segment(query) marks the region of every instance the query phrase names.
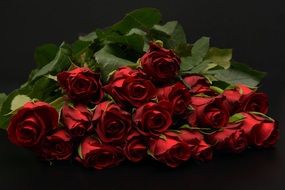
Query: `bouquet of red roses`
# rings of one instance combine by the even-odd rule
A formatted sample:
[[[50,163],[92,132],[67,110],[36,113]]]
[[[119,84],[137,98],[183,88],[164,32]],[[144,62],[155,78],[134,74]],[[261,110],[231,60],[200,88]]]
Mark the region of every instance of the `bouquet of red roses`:
[[[266,94],[256,91],[260,80],[264,77],[264,73],[252,69],[246,65],[232,61],[232,49],[221,49],[209,46],[209,38],[203,37],[191,44],[187,43],[183,28],[176,20],[160,25],[161,16],[158,10],[151,8],[144,8],[129,13],[120,21],[107,29],[100,29],[83,36],[73,43],[62,43],[59,47],[53,44],[46,44],[37,48],[35,54],[37,66],[31,73],[27,82],[8,95],[0,94],[0,127],[7,130],[10,141],[16,145],[30,149],[43,159],[50,161],[75,159],[85,166],[100,169],[116,166],[125,160],[137,163],[149,157],[164,163],[170,167],[175,167],[190,159],[204,161],[212,159],[213,152],[240,153],[249,147],[256,148],[267,148],[275,144],[279,135],[276,121],[266,115],[268,111],[268,99]]]

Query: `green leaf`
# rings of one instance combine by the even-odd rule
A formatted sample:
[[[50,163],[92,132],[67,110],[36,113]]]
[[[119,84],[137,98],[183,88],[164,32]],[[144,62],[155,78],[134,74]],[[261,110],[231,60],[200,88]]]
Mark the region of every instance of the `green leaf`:
[[[41,68],[47,64],[54,59],[59,48],[54,44],[45,44],[40,46],[35,49],[34,58],[36,63],[39,69],[40,68]]]
[[[147,155],[151,156],[152,158],[156,159],[153,153],[148,149],[147,151]]]
[[[141,29],[145,31],[149,30],[153,25],[159,23],[159,22],[161,19],[161,14],[158,9],[152,8],[141,8],[143,9],[138,9],[131,12],[126,15],[122,20],[115,24],[111,27],[112,30],[117,31],[123,34],[125,34],[131,30],[133,28],[137,28]]]
[[[202,73],[206,71],[216,65],[211,64],[211,62],[209,61],[203,61],[204,57],[207,55],[209,48],[209,38],[207,37],[203,37],[199,39],[193,44],[193,46],[191,50],[191,56],[188,56],[184,58],[182,56],[181,61],[181,70],[183,74],[198,73]],[[183,71],[187,71],[188,72],[183,72]]]
[[[144,42],[143,47],[143,51],[146,52],[149,48],[149,41],[146,35],[147,35],[147,33],[140,29],[136,28],[133,28],[125,35],[128,36],[135,34],[139,35],[143,38]]]
[[[75,42],[71,44],[71,48],[72,52],[74,55],[74,56],[78,56],[79,55],[87,49],[88,49],[91,43],[87,41],[78,40],[76,41]]]
[[[192,56],[198,56],[204,58],[208,52],[210,43],[210,38],[208,37],[202,37],[196,41],[193,45],[192,49],[191,53],[192,51]]]
[[[138,52],[142,53],[143,51],[145,41],[144,40],[143,36],[133,33],[134,34],[121,35],[115,32],[109,30],[103,31],[105,30],[99,30],[97,31],[98,37],[100,39],[105,41],[105,44],[116,44],[116,43],[125,45],[128,47],[133,49]]]
[[[165,142],[167,139],[167,138],[164,134],[160,134],[159,138],[163,139]]]
[[[136,63],[130,61],[116,56],[115,49],[112,48],[108,45],[107,45],[99,51],[95,53],[95,58],[99,66],[101,74],[101,78],[104,83],[106,83],[108,78],[109,73],[110,73],[122,66],[136,66]]]
[[[4,93],[0,93],[0,111],[2,108],[2,106],[4,102],[7,98],[7,95]]]
[[[25,95],[18,95],[16,96],[15,96],[11,103],[11,108],[9,108],[13,111],[17,110],[18,109],[24,105],[26,103],[31,101],[31,98]]]
[[[221,94],[225,91],[224,90],[216,86],[210,86],[210,89],[215,92],[219,94]]]
[[[71,63],[70,57],[72,52],[69,46],[67,46],[64,42],[60,47],[54,59],[39,70],[33,75],[32,80],[34,80],[39,77],[47,74],[51,74],[54,75],[68,68],[72,62]]]
[[[229,118],[229,123],[236,123],[241,121],[245,118],[243,114],[239,113],[237,113],[233,115]]]
[[[173,48],[173,49],[177,47],[181,44],[186,44],[187,42],[185,33],[182,26],[176,21],[171,21],[169,22],[168,22],[164,25],[154,25],[152,29],[152,31],[154,30],[159,32],[156,37],[158,39],[162,38],[161,39],[164,43],[167,48]],[[161,32],[162,33],[166,35],[166,37],[161,36]]]
[[[206,59],[210,60],[211,62],[220,66],[224,68],[224,69],[228,69],[230,66],[230,62],[232,58],[232,49],[221,49],[213,47],[211,48],[210,48],[208,53]]]
[[[190,125],[189,124],[185,124],[180,127],[178,128],[181,129],[191,129]]]
[[[84,158],[82,154],[82,149],[81,144],[79,144],[78,149],[78,154],[81,159],[85,159]]]
[[[198,56],[188,56],[186,57],[181,57],[180,71],[186,71],[190,70],[201,63],[202,61],[202,57]]]
[[[97,39],[98,36],[97,35],[95,30],[94,32],[92,32],[88,34],[83,36],[79,36],[79,40],[87,42],[92,42]]]
[[[234,85],[239,84],[239,83],[244,84],[250,87],[256,87],[264,77],[266,74],[266,73],[255,70],[244,64],[238,63],[236,62],[232,62],[230,68],[226,70],[222,69],[220,70],[216,70],[208,71],[208,74],[210,74],[214,76],[217,80],[223,81],[230,84]]]

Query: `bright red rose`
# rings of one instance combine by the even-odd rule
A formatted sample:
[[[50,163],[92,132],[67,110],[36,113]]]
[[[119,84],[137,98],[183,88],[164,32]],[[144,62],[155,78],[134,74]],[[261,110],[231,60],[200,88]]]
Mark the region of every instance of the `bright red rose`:
[[[80,104],[73,106],[72,106],[65,104],[62,109],[61,114],[61,118],[62,122],[67,129],[69,130],[70,134],[74,137],[81,137],[85,135],[87,133],[91,132],[93,128],[91,120],[92,119],[92,115],[91,114],[85,105]]]
[[[243,114],[245,118],[241,122],[240,127],[244,130],[248,140],[250,146],[251,145],[260,148],[264,147],[265,148],[273,146],[277,141],[279,137],[279,134],[277,122],[273,120],[270,118],[252,113],[241,113]]]
[[[204,77],[200,75],[194,74],[193,75],[189,75],[183,78],[183,79],[187,85],[188,84],[191,87],[190,92],[192,94],[201,94],[199,93],[208,94],[213,94],[212,90],[210,89],[210,85],[208,80]]]
[[[199,124],[204,127],[220,128],[225,126],[227,123],[229,119],[229,114],[227,109],[225,106],[224,102],[225,98],[223,96],[219,95],[220,96],[211,97],[193,96],[191,99],[191,105],[194,107]]]
[[[26,147],[35,147],[40,144],[43,139],[47,133],[58,126],[58,114],[56,110],[50,105],[44,102],[37,101],[39,102],[30,102],[26,103],[23,107],[19,109],[15,115],[11,119],[8,128],[8,136],[10,141],[15,144],[19,146]]]
[[[147,102],[151,99],[155,97],[156,89],[152,82],[146,78],[146,74],[144,73],[140,70],[132,70],[131,68],[127,67],[121,67],[113,74],[109,82],[110,83],[105,86],[104,85],[104,90],[109,94],[119,103],[123,105],[131,105],[135,107],[141,106],[142,105]]]
[[[91,167],[97,169],[101,169],[114,167],[120,164],[124,159],[124,157],[121,149],[117,148],[117,147],[105,144],[101,144],[99,140],[94,137],[87,137],[80,143],[78,151],[79,157],[77,157],[77,160],[82,163],[85,167]]]
[[[218,131],[208,136],[207,137],[207,141],[214,146],[217,150],[226,151],[234,153],[240,153],[246,149],[248,144],[247,145],[247,140],[245,132],[241,129],[238,129],[232,128],[231,124],[230,124],[222,130],[220,131]]]
[[[140,58],[140,62],[144,72],[151,77],[154,81],[168,82],[176,77],[180,69],[180,58],[176,56],[174,52],[170,50],[163,48],[158,45],[154,43],[150,43],[150,47],[147,53],[146,53]]]
[[[168,131],[164,133],[165,139],[158,137],[155,139],[151,139],[150,142],[150,152],[153,156],[156,159],[164,163],[168,166],[174,168],[178,166],[189,159],[191,155],[191,150],[186,142],[179,138],[178,134],[177,134],[173,132]]]
[[[139,133],[146,136],[158,136],[163,132],[167,130],[172,124],[172,114],[171,105],[169,102],[165,101],[160,101],[162,102],[156,103],[150,102],[136,109],[136,110],[133,117],[134,124]]]
[[[158,100],[160,101],[164,100],[169,101],[172,105],[173,114],[176,116],[185,117],[189,114],[189,107],[190,101],[191,99],[190,94],[186,86],[181,83],[176,83],[176,84],[169,86],[164,87],[159,89],[157,95]]]
[[[101,141],[108,143],[114,142],[115,143],[120,143],[124,141],[128,131],[131,126],[131,114],[126,111],[122,110],[119,106],[119,105],[106,101],[97,105],[92,120],[96,131]]]
[[[212,150],[211,146],[204,141],[204,137],[199,131],[195,130],[181,129],[178,135],[179,135],[180,138],[187,143],[190,149],[191,149],[192,155],[195,159],[203,161],[210,160],[212,159]]]
[[[50,134],[51,135],[46,136],[40,148],[41,156],[46,160],[66,160],[70,158],[73,152],[73,146],[72,139],[70,135],[65,129],[61,128],[57,128],[57,129]]]
[[[57,79],[60,85],[71,100],[75,101],[77,103],[90,103],[94,104],[98,103],[102,99],[104,94],[103,92],[101,83],[100,78],[100,74],[96,73],[95,73],[91,70],[87,68],[76,68],[76,69],[69,71],[65,71],[58,74],[57,75]]]
[[[132,129],[126,139],[126,143],[124,147],[124,153],[125,155],[128,159],[129,160],[133,162],[138,162],[144,159],[147,155],[147,142],[144,136],[143,136],[136,131]]]
[[[226,104],[229,110],[232,114],[235,113],[243,111],[249,112],[247,111],[253,111],[260,112],[266,114],[268,111],[268,98],[266,94],[260,92],[256,92],[244,85],[237,85],[236,88],[232,89],[228,89],[223,92],[223,94],[226,98]]]

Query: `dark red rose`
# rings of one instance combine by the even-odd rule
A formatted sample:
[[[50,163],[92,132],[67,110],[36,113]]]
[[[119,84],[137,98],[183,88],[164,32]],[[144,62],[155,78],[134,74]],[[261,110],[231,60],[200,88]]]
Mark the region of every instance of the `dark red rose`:
[[[176,84],[169,86],[164,87],[159,89],[157,95],[158,100],[160,101],[164,100],[169,101],[172,105],[173,114],[177,116],[184,117],[186,117],[189,113],[189,107],[190,101],[191,99],[190,94],[186,86],[181,83],[176,83]]]
[[[80,137],[85,136],[86,133],[91,132],[93,128],[91,120],[92,119],[92,115],[91,114],[85,105],[80,104],[73,106],[72,106],[65,104],[62,109],[61,114],[61,118],[62,122],[67,129],[69,130],[70,134],[74,137]]]
[[[56,110],[50,105],[44,102],[37,101],[39,102],[28,102],[21,108],[18,111],[11,119],[8,128],[8,136],[11,142],[19,146],[26,147],[35,147],[39,144],[49,131],[53,129],[58,127],[58,114]]]
[[[126,143],[124,147],[124,153],[125,155],[128,159],[129,160],[133,162],[138,162],[144,159],[147,155],[147,142],[144,136],[143,136],[136,131],[132,129],[126,139]]]
[[[176,56],[174,52],[170,50],[163,48],[158,45],[154,43],[150,43],[150,47],[147,53],[146,53],[140,58],[140,62],[144,72],[156,81],[167,82],[168,82],[176,77],[180,69],[180,58]]]
[[[260,92],[256,92],[244,85],[237,85],[236,88],[232,89],[228,89],[223,92],[223,94],[226,98],[226,103],[229,109],[232,114],[235,113],[243,111],[247,112],[249,111],[253,111],[260,112],[266,114],[268,111],[268,98],[266,94]]]
[[[232,128],[231,124],[229,124],[229,125],[220,131],[218,131],[212,134],[207,137],[208,142],[214,146],[217,150],[226,151],[234,153],[240,153],[246,149],[248,144],[247,145],[247,140],[245,132],[241,129],[237,128],[238,129]]]
[[[212,90],[210,89],[210,85],[208,80],[204,77],[200,75],[194,74],[193,75],[189,75],[184,77],[183,79],[187,85],[188,84],[191,87],[190,92],[192,94],[201,94],[199,93],[208,94],[213,94]]]
[[[181,129],[178,135],[179,135],[180,138],[187,143],[190,149],[191,149],[192,155],[195,159],[203,161],[211,160],[212,158],[212,149],[210,145],[205,142],[204,137],[200,132],[196,130],[182,129]]]
[[[150,102],[136,109],[135,113],[134,114],[133,119],[135,126],[139,133],[146,136],[158,136],[163,132],[167,130],[172,124],[172,114],[171,105],[169,102],[165,101],[160,101],[162,102],[156,103]]]
[[[105,86],[104,87],[105,91],[109,94],[119,103],[123,105],[131,105],[137,107],[142,105],[147,102],[151,99],[155,97],[156,89],[152,82],[146,78],[146,75],[140,70],[132,70],[131,68],[127,67],[122,67],[117,70],[112,76],[109,83]]]
[[[200,125],[204,127],[220,128],[225,126],[227,123],[229,119],[229,114],[227,109],[225,106],[224,102],[225,98],[221,95],[213,97],[192,96],[191,100],[191,104],[194,108],[196,113],[195,113],[199,122]]]
[[[73,152],[73,146],[72,139],[70,135],[66,130],[66,129],[61,128],[57,128],[51,135],[46,136],[44,140],[40,149],[41,155],[45,160],[66,160],[70,158]]]
[[[251,145],[260,148],[264,147],[265,148],[273,146],[277,141],[279,137],[279,134],[277,122],[268,117],[251,113],[242,113],[245,117],[243,121],[241,121],[241,128],[244,130],[248,140],[250,146]]]
[[[86,137],[81,143],[78,150],[79,156],[77,159],[80,162],[86,167],[91,167],[96,169],[100,169],[109,168],[119,165],[124,159],[124,157],[121,149],[117,148],[117,147],[105,144],[101,144],[98,139],[97,139],[93,137]]]
[[[100,140],[106,143],[114,142],[115,143],[120,143],[124,141],[127,134],[128,130],[131,126],[131,115],[127,112],[123,110],[119,107],[119,105],[106,101],[97,105],[93,116],[93,123]]]
[[[185,141],[181,140],[177,134],[173,132],[168,131],[164,133],[165,139],[161,138],[151,139],[150,142],[150,152],[153,156],[156,159],[164,163],[168,166],[174,168],[178,166],[189,159],[191,155],[191,150],[188,145]]]
[[[100,80],[100,75],[87,68],[76,68],[76,69],[69,71],[65,71],[58,74],[57,75],[57,79],[60,85],[71,100],[81,103],[90,103],[94,104],[98,103],[102,99],[104,94],[103,93],[102,86]]]

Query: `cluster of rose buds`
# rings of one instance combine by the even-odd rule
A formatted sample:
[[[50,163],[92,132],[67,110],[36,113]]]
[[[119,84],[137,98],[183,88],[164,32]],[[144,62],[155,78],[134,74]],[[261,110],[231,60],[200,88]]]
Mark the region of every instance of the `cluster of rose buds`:
[[[274,145],[278,138],[277,122],[265,115],[268,110],[268,99],[266,94],[253,90],[245,85],[239,84],[220,91],[215,90],[204,76],[195,74],[179,77],[180,58],[171,51],[153,43],[148,51],[139,59],[139,68],[122,67],[112,73],[107,84],[103,84],[100,80],[100,71],[96,72],[84,67],[62,72],[57,75],[57,80],[64,93],[65,101],[59,112],[48,103],[39,101],[29,102],[19,109],[11,119],[8,128],[8,134],[10,141],[19,146],[28,148],[34,151],[41,157],[49,161],[75,159],[85,166],[100,169],[116,166],[126,159],[132,162],[139,162],[149,157],[164,163],[168,166],[175,167],[190,159],[203,161],[212,159],[213,151],[220,152],[240,153],[249,147],[264,148]]]

